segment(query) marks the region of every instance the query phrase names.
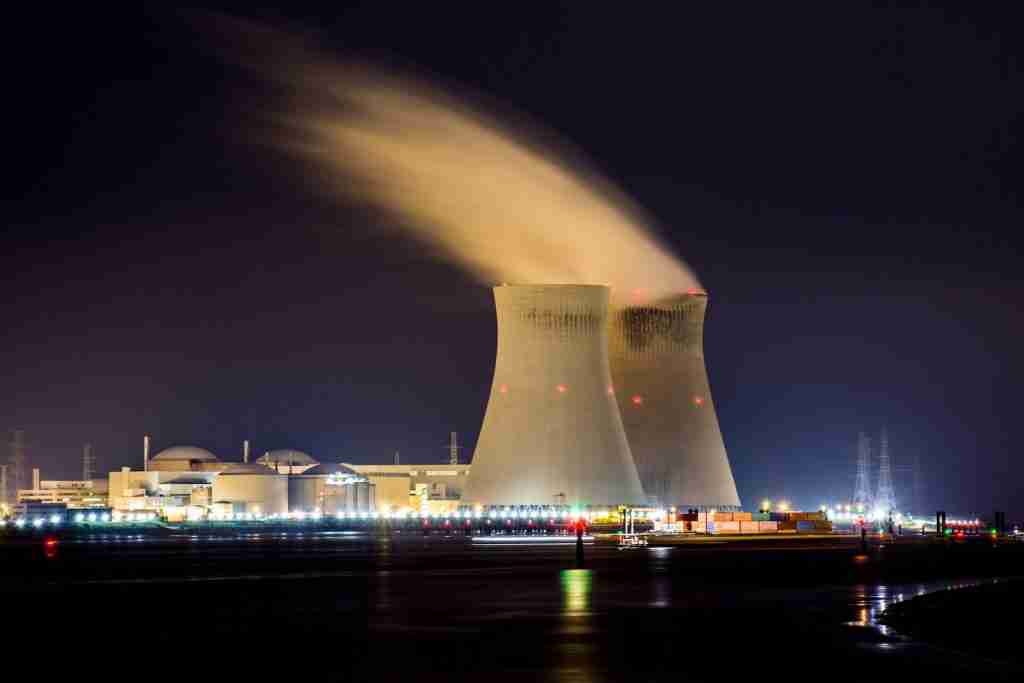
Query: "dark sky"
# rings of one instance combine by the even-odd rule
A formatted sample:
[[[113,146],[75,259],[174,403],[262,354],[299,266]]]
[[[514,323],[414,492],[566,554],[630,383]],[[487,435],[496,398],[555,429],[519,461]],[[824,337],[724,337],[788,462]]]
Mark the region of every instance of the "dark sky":
[[[316,13],[265,12],[248,16],[278,27],[316,32],[336,53],[426,73],[523,113],[571,143],[661,222],[666,242],[693,267],[711,294],[705,353],[720,419],[741,495],[747,503],[784,496],[808,507],[852,493],[855,433],[888,426],[898,485],[909,484],[909,466],[919,456],[928,508],[982,514],[1000,508],[1024,515],[1024,430],[1020,423],[1022,156],[1024,93],[1019,17],[970,6],[903,9],[759,3],[665,10],[602,3],[470,4],[373,2]],[[442,460],[450,429],[473,446],[492,374],[495,332],[489,291],[453,267],[435,262],[373,216],[324,198],[309,170],[251,139],[250,123],[271,106],[243,73],[220,62],[205,18],[156,12],[116,13],[94,8],[8,15],[4,90],[6,191],[0,307],[0,427],[26,429],[30,459],[49,478],[78,476],[82,442],[93,441],[102,470],[140,462],[141,434],[152,433],[158,448],[191,443],[237,459],[245,437],[257,451],[288,446],[354,462]]]

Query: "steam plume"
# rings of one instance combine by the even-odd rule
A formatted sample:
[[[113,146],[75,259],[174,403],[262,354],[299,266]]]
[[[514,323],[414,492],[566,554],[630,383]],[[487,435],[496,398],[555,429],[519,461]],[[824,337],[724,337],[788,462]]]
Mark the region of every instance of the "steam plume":
[[[285,133],[277,142],[326,168],[333,190],[394,214],[414,238],[439,248],[440,252],[485,282],[609,284],[617,301],[656,298],[700,286],[692,272],[655,239],[640,211],[611,185],[523,128],[514,129],[430,84],[368,68],[331,62],[291,43],[281,55],[274,56],[269,75],[282,80],[294,96],[281,116]]]

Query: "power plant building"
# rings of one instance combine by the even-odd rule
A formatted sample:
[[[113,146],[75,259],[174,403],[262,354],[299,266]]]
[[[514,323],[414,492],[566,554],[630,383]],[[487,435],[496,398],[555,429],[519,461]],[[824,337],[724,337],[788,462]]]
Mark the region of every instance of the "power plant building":
[[[252,463],[236,463],[213,479],[212,486],[212,504],[225,503],[232,504],[234,512],[252,513],[262,515],[283,514],[289,512],[289,478],[270,469],[264,465]]]
[[[317,512],[327,515],[332,515],[344,512],[367,512],[376,510],[375,487],[368,479],[347,466],[338,464],[320,464],[297,475],[292,475],[287,478],[289,507],[294,511]]]
[[[593,285],[504,285],[493,288],[497,315],[498,340],[493,385],[462,502],[489,505],[607,505],[644,503],[645,497],[629,448],[613,389],[608,356],[608,287]]]
[[[267,452],[255,461],[258,463],[264,465],[282,474],[300,474],[314,467],[320,463],[309,454],[293,449],[280,449]]]
[[[724,508],[738,508],[740,503],[714,407],[704,361],[703,332],[708,297],[704,291],[693,290],[688,293],[654,302],[626,306],[614,311],[610,321],[610,362],[616,397],[634,460],[650,504]]]

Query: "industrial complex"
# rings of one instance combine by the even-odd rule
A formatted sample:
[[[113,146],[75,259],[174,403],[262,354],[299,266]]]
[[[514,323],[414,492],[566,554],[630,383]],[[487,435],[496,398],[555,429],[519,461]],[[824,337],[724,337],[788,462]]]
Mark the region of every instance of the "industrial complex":
[[[150,437],[143,438],[140,468],[124,467],[104,477],[86,476],[80,481],[40,481],[37,469],[32,488],[18,488],[16,504],[104,510],[114,518],[122,514],[171,520],[286,518],[291,515],[447,515],[491,509],[541,511],[523,514],[553,516],[560,510],[588,510],[608,516],[622,506],[684,513],[739,511],[740,503],[714,408],[703,359],[703,328],[707,294],[695,290],[662,300],[610,308],[610,288],[599,285],[501,285],[493,288],[498,334],[494,376],[472,465],[459,463],[453,432],[452,458],[444,464],[354,464],[316,457],[296,449],[276,449],[251,460],[249,441],[243,442],[240,460],[231,461],[196,446],[172,446],[151,455]],[[22,451],[12,461],[19,474],[26,468]],[[92,456],[87,447],[82,472],[91,474]]]

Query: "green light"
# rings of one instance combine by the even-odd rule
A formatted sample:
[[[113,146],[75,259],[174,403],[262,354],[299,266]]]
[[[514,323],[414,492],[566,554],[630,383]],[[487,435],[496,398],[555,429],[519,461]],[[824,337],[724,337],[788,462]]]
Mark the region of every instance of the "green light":
[[[945,535],[949,536],[952,535],[952,530],[947,528],[945,531]]]

